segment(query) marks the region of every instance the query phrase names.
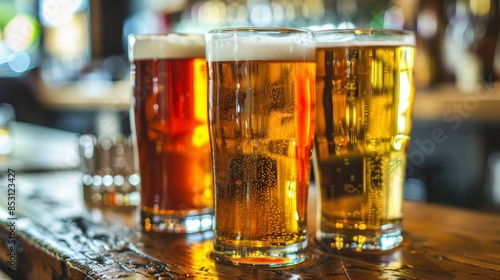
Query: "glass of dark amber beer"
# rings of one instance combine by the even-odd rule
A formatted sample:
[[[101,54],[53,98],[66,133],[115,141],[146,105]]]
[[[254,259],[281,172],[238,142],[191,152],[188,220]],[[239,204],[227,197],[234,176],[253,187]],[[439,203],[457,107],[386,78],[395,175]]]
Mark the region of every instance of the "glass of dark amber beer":
[[[394,248],[402,243],[402,217],[403,185],[405,177],[406,155],[410,142],[414,93],[413,69],[414,65],[415,41],[414,34],[406,31],[378,30],[328,30],[315,32],[317,47],[316,57],[317,65],[317,77],[316,90],[318,97],[314,155],[313,161],[316,185],[319,193],[318,229],[315,236],[328,250],[339,251],[382,251]]]
[[[306,213],[314,130],[315,106],[315,44],[312,32],[299,29],[281,29],[265,28],[243,29],[213,30],[207,33],[207,58],[209,78],[209,129],[212,148],[214,187],[215,191],[214,258],[218,261],[241,265],[266,266],[284,266],[298,263],[304,260],[307,241]]]
[[[189,233],[211,230],[213,221],[212,211],[213,207],[213,196],[210,147],[207,117],[207,82],[205,52],[205,35],[174,34],[176,33],[152,35],[130,35],[129,40],[129,57],[131,64],[131,81],[133,91],[131,105],[132,132],[135,137],[141,182],[141,223],[145,231]]]

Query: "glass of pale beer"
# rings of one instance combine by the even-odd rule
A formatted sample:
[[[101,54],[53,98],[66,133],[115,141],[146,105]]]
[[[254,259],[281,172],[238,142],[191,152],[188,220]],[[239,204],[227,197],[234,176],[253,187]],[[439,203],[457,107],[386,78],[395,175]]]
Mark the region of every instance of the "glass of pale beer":
[[[168,33],[152,35],[129,35],[129,57],[131,64],[131,80],[133,92],[131,103],[131,120],[141,180],[141,223],[145,231],[162,232],[191,233],[212,230],[213,218],[213,195],[210,144],[207,116],[207,82],[205,52],[205,35]]]
[[[315,117],[315,44],[312,32],[300,29],[258,28],[247,29],[231,29],[213,30],[207,33],[207,56],[209,84],[209,125],[212,148],[214,187],[215,191],[214,258],[218,261],[242,265],[267,266],[284,266],[298,263],[304,260],[307,245],[306,206],[310,176]]]
[[[316,91],[318,96],[313,166],[316,186],[318,187],[318,229],[316,233],[317,240],[329,250],[338,251],[382,251],[394,248],[402,243],[402,217],[403,185],[405,176],[406,156],[410,142],[414,93],[414,81],[413,76],[415,35],[408,31],[382,30],[368,30],[328,30],[315,32],[317,47],[316,55],[317,71]]]

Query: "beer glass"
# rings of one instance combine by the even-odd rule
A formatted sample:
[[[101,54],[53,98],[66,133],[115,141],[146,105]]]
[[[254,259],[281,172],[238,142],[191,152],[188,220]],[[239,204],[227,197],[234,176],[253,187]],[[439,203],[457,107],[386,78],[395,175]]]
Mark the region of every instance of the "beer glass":
[[[315,44],[312,32],[299,29],[243,28],[214,30],[207,33],[207,55],[209,83],[209,128],[212,147],[214,186],[215,191],[214,258],[219,261],[242,265],[273,266],[291,265],[302,261],[307,244],[306,212],[314,132],[315,104]]]
[[[190,233],[211,230],[213,218],[212,213],[213,199],[211,161],[207,116],[207,84],[204,35],[195,35],[170,33],[153,35],[130,35],[129,40],[129,57],[131,64],[131,80],[133,91],[131,106],[132,129],[136,144],[138,163],[141,179],[141,223],[145,231]]]
[[[414,90],[413,72],[415,39],[413,33],[405,31],[377,30],[369,30],[335,30],[317,31],[315,35],[317,46],[316,56],[317,70],[317,89],[318,97],[313,166],[316,182],[319,192],[318,230],[315,236],[320,243],[335,251],[345,251],[388,250],[402,244],[402,205],[407,151],[410,143]]]

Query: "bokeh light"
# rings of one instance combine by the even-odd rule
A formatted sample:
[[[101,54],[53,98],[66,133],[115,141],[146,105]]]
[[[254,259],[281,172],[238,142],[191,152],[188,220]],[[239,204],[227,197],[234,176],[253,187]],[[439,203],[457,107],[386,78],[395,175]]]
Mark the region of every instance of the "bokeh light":
[[[7,45],[11,50],[16,51],[21,51],[27,49],[33,45],[38,43],[38,39],[40,34],[40,28],[37,21],[33,16],[26,14],[19,14],[9,21],[4,30],[5,36],[4,40]]]
[[[54,0],[41,0],[40,3],[40,17],[41,21],[44,26],[58,26],[62,24],[67,22],[72,19],[74,14],[84,5],[83,0],[62,1]]]
[[[40,47],[40,38],[41,30],[40,25],[34,16],[24,13],[19,13],[12,16],[10,20],[6,21],[5,27],[2,34],[0,34],[0,76],[19,76],[36,66],[36,54]]]
[[[12,70],[13,71],[17,73],[22,73],[29,69],[31,63],[31,59],[28,53],[24,51],[17,51],[12,53],[11,54],[8,63],[8,64]]]

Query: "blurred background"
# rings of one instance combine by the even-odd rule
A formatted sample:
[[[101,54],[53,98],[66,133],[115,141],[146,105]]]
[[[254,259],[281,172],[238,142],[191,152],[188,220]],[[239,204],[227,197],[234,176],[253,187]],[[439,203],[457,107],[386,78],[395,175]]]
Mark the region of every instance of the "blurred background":
[[[237,26],[276,26],[305,27],[313,29],[360,27],[402,29],[413,30],[417,36],[417,47],[415,75],[417,90],[415,101],[414,127],[409,155],[405,196],[409,199],[429,201],[486,211],[500,211],[500,95],[496,81],[500,76],[500,8],[497,0],[103,0],[0,0],[0,103],[9,103],[17,121],[83,134],[101,135],[119,132],[130,135],[128,66],[126,37],[131,33],[186,32],[204,32],[211,28]]]

